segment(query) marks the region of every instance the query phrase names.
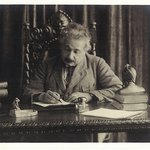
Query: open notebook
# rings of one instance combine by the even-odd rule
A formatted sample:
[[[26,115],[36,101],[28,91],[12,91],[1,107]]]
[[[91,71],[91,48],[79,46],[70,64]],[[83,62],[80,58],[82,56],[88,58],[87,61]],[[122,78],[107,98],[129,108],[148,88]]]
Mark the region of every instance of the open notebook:
[[[64,100],[60,100],[62,101],[56,104],[50,104],[39,102],[32,102],[32,105],[34,109],[41,110],[48,110],[63,109],[75,109],[76,108],[75,104],[63,101]]]
[[[94,110],[81,113],[83,115],[97,117],[105,118],[116,119],[122,119],[126,118],[130,119],[134,118],[138,116],[142,116],[145,112],[146,111],[128,111],[120,110],[108,109],[104,108],[100,108],[95,110]]]
[[[64,103],[50,104],[39,102],[32,102],[32,104],[37,105],[43,107],[57,106],[65,105],[69,105],[71,103],[66,102]]]

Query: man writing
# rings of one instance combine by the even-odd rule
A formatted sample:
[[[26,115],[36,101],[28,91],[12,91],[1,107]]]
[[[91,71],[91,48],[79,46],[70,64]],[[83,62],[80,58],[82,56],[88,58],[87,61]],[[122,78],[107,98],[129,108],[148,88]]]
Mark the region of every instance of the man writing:
[[[60,55],[52,58],[48,58],[40,64],[37,70],[31,80],[29,85],[25,88],[24,93],[24,100],[37,101],[54,104],[56,103],[60,103],[60,99],[71,103],[76,102],[78,98],[83,97],[86,99],[86,103],[96,100],[98,101],[102,101],[108,98],[113,98],[115,92],[122,87],[122,83],[119,79],[113,72],[106,62],[102,58],[88,54],[88,52],[90,49],[90,36],[86,28],[81,25],[75,23],[71,23],[61,31],[59,40],[60,44]],[[100,134],[101,139],[98,141],[104,141],[109,134],[104,134]]]
[[[87,103],[93,100],[93,96],[96,100],[102,101],[106,98],[113,98],[115,92],[122,87],[122,83],[119,79],[113,72],[105,61],[101,58],[88,54],[88,52],[90,49],[90,37],[88,32],[86,28],[81,25],[74,23],[70,23],[60,34],[60,39],[59,39],[61,51],[59,57],[49,58],[39,65],[39,67],[36,72],[30,83],[26,88],[24,92],[26,99],[30,99],[33,101],[40,101],[46,103],[58,103],[60,98],[68,102],[75,102],[80,97],[85,97]]]

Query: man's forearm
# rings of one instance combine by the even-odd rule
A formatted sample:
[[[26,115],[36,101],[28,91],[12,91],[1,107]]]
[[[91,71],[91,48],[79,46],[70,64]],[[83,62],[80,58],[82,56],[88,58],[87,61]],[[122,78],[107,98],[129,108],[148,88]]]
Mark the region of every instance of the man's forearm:
[[[90,93],[94,95],[99,101],[103,101],[104,99],[108,99],[106,100],[114,98],[115,92],[119,90],[121,87],[122,86],[117,86],[119,87],[113,87],[100,90],[98,90],[90,91]]]

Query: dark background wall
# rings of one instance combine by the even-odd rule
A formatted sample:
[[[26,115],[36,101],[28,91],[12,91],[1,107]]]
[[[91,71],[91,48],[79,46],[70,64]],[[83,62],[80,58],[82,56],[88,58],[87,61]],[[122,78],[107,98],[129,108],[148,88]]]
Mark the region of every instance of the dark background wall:
[[[23,6],[0,6],[0,81],[7,81],[9,86],[8,85],[9,91],[9,95],[10,99],[13,99],[19,92],[21,75],[22,59],[22,39],[23,11]]]

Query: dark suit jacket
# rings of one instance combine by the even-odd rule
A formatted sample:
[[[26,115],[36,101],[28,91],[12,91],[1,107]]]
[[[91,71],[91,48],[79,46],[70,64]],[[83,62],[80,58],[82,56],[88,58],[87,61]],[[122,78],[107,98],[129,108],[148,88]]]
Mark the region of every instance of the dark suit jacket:
[[[29,85],[26,88],[24,92],[24,96],[28,99],[32,99],[33,95],[38,93],[45,92],[48,90],[54,91],[59,93],[64,100],[66,100],[71,93],[76,92],[87,92],[91,93],[96,96],[99,100],[103,100],[106,97],[111,98],[114,96],[114,92],[118,90],[118,89],[122,87],[122,83],[119,79],[110,68],[106,62],[102,58],[95,56],[87,54],[86,53],[85,59],[78,65],[76,67],[74,71],[69,85],[67,89],[66,88],[62,79],[62,63],[60,58],[58,57],[48,59],[41,64],[38,69],[31,81]]]

